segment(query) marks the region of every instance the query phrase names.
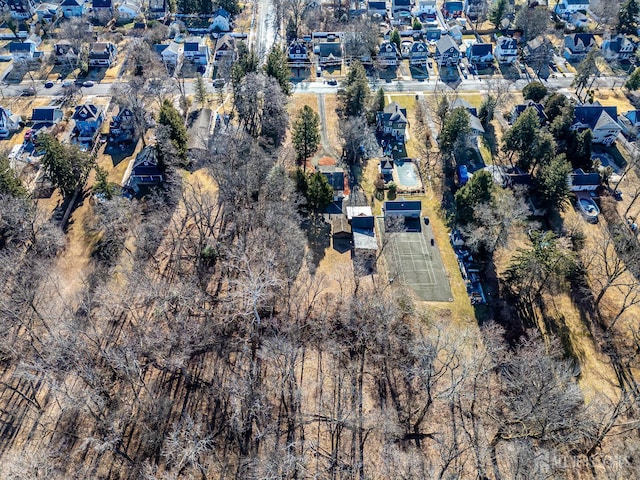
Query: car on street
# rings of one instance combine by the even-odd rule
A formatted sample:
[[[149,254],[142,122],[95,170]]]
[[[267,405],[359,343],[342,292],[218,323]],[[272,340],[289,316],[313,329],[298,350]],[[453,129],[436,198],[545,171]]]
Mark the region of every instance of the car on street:
[[[200,65],[197,70],[198,73],[201,74],[205,74],[206,72],[206,65]]]
[[[26,87],[28,88],[24,88],[21,93],[21,96],[34,96],[36,93],[36,89],[33,87]]]
[[[52,81],[47,81],[44,85],[45,88],[52,88],[54,84],[54,82]]]
[[[62,83],[62,87],[67,88],[72,86],[73,84],[74,83],[70,80],[67,80]]]
[[[331,79],[327,81],[328,85],[330,85],[334,86],[338,84],[337,80],[333,79]]]
[[[92,81],[87,81],[83,82],[82,86],[86,88],[89,88],[94,86],[94,82]]]

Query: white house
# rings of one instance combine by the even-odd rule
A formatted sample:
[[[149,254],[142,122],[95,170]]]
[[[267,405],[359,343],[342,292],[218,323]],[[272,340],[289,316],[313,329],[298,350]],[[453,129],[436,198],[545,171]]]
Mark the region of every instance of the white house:
[[[210,50],[205,38],[201,37],[191,37],[186,39],[183,45],[184,58],[194,63],[204,65],[209,64]]]
[[[422,19],[435,19],[437,15],[437,6],[435,0],[419,0],[413,8],[413,15]]]
[[[9,51],[16,62],[33,60],[35,55],[36,49],[36,44],[33,42],[28,40],[24,42],[11,42],[9,45]]]
[[[0,106],[0,138],[7,138],[13,133],[20,129],[22,120],[20,116],[16,114],[12,114],[11,110]]]
[[[230,25],[231,20],[231,16],[229,12],[222,8],[219,8],[213,13],[209,28],[210,31],[223,32],[227,32],[231,30]]]
[[[61,4],[61,10],[65,18],[77,17],[82,16],[86,12],[86,8],[85,4],[83,0],[64,0]]]
[[[604,58],[609,61],[615,61],[628,60],[632,56],[636,46],[631,40],[624,35],[620,34],[613,37],[609,35],[605,35],[605,38],[601,46],[601,50]]]
[[[572,130],[581,130],[590,129],[592,133],[592,143],[597,143],[606,145],[610,145],[614,143],[622,129],[616,120],[618,116],[617,113],[617,107],[613,106],[601,106],[598,101],[591,104],[577,105],[574,110],[574,121],[571,127]]]
[[[184,48],[183,44],[179,44],[173,41],[169,44],[158,44],[154,45],[154,50],[160,55],[163,62],[166,65],[174,67],[177,69],[182,63],[184,55]]]
[[[390,67],[396,67],[398,63],[399,54],[397,46],[394,42],[387,42],[382,43],[379,48],[379,51],[377,57],[378,62],[381,66]]]
[[[556,13],[562,15],[570,14],[576,12],[581,11],[585,12],[589,8],[590,0],[561,0],[557,4],[555,8]]]
[[[428,59],[429,51],[427,46],[425,42],[421,41],[417,41],[412,44],[410,52],[410,65],[417,65],[426,66]]]
[[[510,37],[503,36],[498,38],[494,53],[496,60],[500,63],[512,63],[516,61],[518,54],[517,44],[516,40]]]

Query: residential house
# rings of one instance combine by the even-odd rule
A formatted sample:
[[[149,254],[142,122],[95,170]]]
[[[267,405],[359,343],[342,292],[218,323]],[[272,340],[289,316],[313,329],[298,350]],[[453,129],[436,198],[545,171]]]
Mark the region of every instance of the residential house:
[[[177,69],[181,66],[184,56],[184,45],[173,41],[168,44],[158,44],[154,45],[154,50],[160,55],[163,62],[166,66],[170,66]]]
[[[118,18],[119,20],[126,21],[132,20],[138,17],[142,14],[142,7],[141,3],[137,0],[124,0],[117,6]]]
[[[483,0],[464,0],[464,12],[467,18],[475,21],[482,12],[483,8],[483,3],[486,4]]]
[[[13,133],[17,131],[21,128],[22,120],[20,116],[16,114],[12,114],[11,110],[7,108],[0,106],[0,138],[7,138]]]
[[[125,187],[132,190],[137,193],[140,191],[140,186],[144,186],[149,187],[159,185],[164,181],[164,177],[158,161],[157,151],[155,146],[146,146],[136,157],[132,165],[131,172],[128,178],[123,182]]]
[[[636,47],[635,43],[626,36],[621,34],[619,34],[613,37],[606,35],[601,47],[601,51],[605,59],[609,61],[628,61],[633,54]]]
[[[341,42],[337,42],[320,42],[318,46],[319,47],[318,51],[319,63],[322,66],[330,66],[332,65],[339,66],[342,64],[343,54],[342,46]]]
[[[72,118],[75,122],[75,126],[72,133],[77,136],[80,143],[91,143],[94,139],[102,125],[104,118],[104,112],[102,107],[89,103],[76,107]]]
[[[61,13],[60,4],[42,3],[35,9],[35,13],[37,17],[39,22],[46,24],[50,23],[58,19]]]
[[[201,37],[190,37],[185,40],[183,48],[184,58],[189,61],[196,64],[205,65],[209,63],[210,54],[210,50],[205,38]]]
[[[65,18],[80,17],[86,12],[86,8],[85,4],[83,0],[63,0],[60,6],[62,12]]]
[[[393,201],[385,201],[383,205],[383,210],[385,219],[389,217],[420,218],[422,208],[420,200],[414,201],[395,200]]]
[[[387,9],[385,1],[369,1],[367,4],[367,12],[369,16],[378,16],[384,19],[387,17]]]
[[[571,127],[572,130],[579,130],[590,129],[592,133],[592,142],[603,144],[608,146],[614,143],[617,138],[618,134],[622,131],[622,127],[617,123],[617,106],[602,106],[597,101],[593,104],[577,105],[574,110],[574,122]]]
[[[492,44],[486,43],[477,43],[468,47],[466,51],[466,55],[470,63],[474,64],[476,66],[480,67],[487,66],[493,64],[494,56],[492,52],[493,48]]]
[[[457,65],[460,59],[460,51],[458,45],[453,40],[450,35],[443,35],[436,43],[436,53],[435,57],[439,65],[443,65],[447,66],[452,65]]]
[[[415,6],[412,13],[422,21],[429,20],[435,20],[437,17],[437,6],[435,0],[419,0]]]
[[[597,47],[594,34],[589,33],[575,33],[564,36],[564,57],[570,61],[582,61],[588,52]]]
[[[337,215],[332,218],[331,222],[331,226],[332,236],[335,242],[337,240],[352,240],[352,233],[351,226],[348,221],[347,217],[343,215]],[[336,244],[334,242],[334,248]]]
[[[412,3],[411,0],[391,0],[391,15],[393,19],[398,20],[402,18],[410,18],[411,16]]]
[[[442,13],[445,19],[451,19],[460,17],[463,13],[464,7],[463,1],[459,1],[455,0],[456,1],[445,1],[442,8]]]
[[[440,26],[438,22],[434,21],[428,21],[423,24],[424,40],[431,42],[437,42],[442,36],[443,31]]]
[[[408,122],[407,117],[407,112],[405,108],[401,108],[397,102],[391,102],[389,105],[385,106],[384,110],[377,112],[376,123],[378,131],[384,135],[393,137],[397,141],[404,142]]]
[[[381,44],[377,55],[377,59],[378,63],[382,66],[389,67],[397,67],[400,55],[398,51],[397,45],[393,42],[386,41]]]
[[[496,60],[500,63],[512,63],[516,61],[518,54],[517,42],[514,38],[506,36],[502,36],[497,39],[497,41],[494,53]]]
[[[576,12],[586,12],[589,7],[590,1],[588,0],[561,0],[556,3],[555,12],[560,15],[565,15]]]
[[[304,67],[309,64],[309,57],[307,52],[307,48],[302,42],[298,41],[294,41],[290,46],[288,50],[288,60],[289,66],[294,67]]]
[[[418,66],[426,66],[428,61],[429,51],[427,45],[424,41],[417,41],[412,44],[410,51],[410,64]]]
[[[23,20],[30,19],[33,15],[35,11],[35,2],[32,0],[5,0],[6,5],[10,12],[11,17],[15,19],[21,19]]]
[[[214,63],[220,63],[231,62],[235,61],[236,54],[235,47],[235,38],[228,34],[226,34],[217,39],[214,54]]]
[[[354,256],[369,258],[372,263],[367,262],[368,269],[373,269],[376,256],[376,252],[378,248],[375,232],[374,225],[375,220],[373,215],[360,215],[358,216],[354,216],[351,220],[351,227],[353,239]]]
[[[618,115],[618,123],[622,128],[622,132],[627,136],[633,139],[637,138],[640,132],[640,110],[631,110],[622,115]]]
[[[147,9],[146,16],[151,19],[156,19],[161,18],[165,16],[167,12],[167,6],[168,8],[167,0],[149,0]]]
[[[33,60],[36,52],[36,43],[29,41],[23,42],[9,42],[9,50],[15,62],[23,62]]]
[[[109,125],[109,141],[113,143],[118,143],[127,144],[132,142],[135,136],[135,129],[133,113],[129,108],[120,108],[118,114],[113,117]]]
[[[333,202],[342,201],[345,197],[345,173],[343,168],[335,166],[318,166],[318,171],[323,174],[333,189]]]
[[[451,109],[454,109],[462,107],[468,112],[469,116],[469,121],[472,135],[479,136],[484,135],[485,131],[481,122],[478,117],[478,113],[476,108],[471,106],[468,102],[458,97],[451,105]]]
[[[394,167],[394,162],[392,158],[388,157],[384,157],[379,164],[379,171],[383,176],[385,182],[391,181]]]
[[[92,0],[92,4],[93,12],[94,16],[104,15],[109,16],[113,15],[113,0]]]
[[[544,107],[542,104],[531,101],[533,100],[528,100],[524,103],[515,105],[511,112],[510,123],[514,123],[517,119],[526,109],[531,108],[535,109],[540,122],[541,126],[546,124],[548,122],[548,118],[545,112]]]
[[[229,12],[222,8],[218,8],[213,14],[210,23],[209,30],[215,32],[227,32],[231,30],[231,16]]]
[[[459,25],[454,25],[448,29],[448,34],[459,46],[461,44],[463,37],[463,30],[461,26]]]
[[[66,40],[62,40],[55,44],[53,51],[55,64],[70,65],[75,65],[78,59],[78,54],[73,48],[70,42]]]
[[[110,42],[97,42],[92,45],[89,54],[88,63],[90,67],[109,68],[116,63],[117,49],[116,45]]]
[[[601,178],[599,172],[586,173],[581,169],[577,169],[568,175],[567,181],[571,191],[574,192],[585,192],[583,191],[592,192],[597,190],[601,183]]]
[[[58,107],[50,106],[38,107],[33,109],[31,119],[33,123],[33,129],[36,129],[53,126],[63,119],[64,115],[62,110]]]
[[[523,49],[523,56],[526,62],[533,64],[539,64],[541,59],[550,58],[554,50],[553,46],[547,38],[542,36],[539,36],[526,43]],[[548,62],[544,62],[540,67],[542,71],[542,66],[546,67]]]

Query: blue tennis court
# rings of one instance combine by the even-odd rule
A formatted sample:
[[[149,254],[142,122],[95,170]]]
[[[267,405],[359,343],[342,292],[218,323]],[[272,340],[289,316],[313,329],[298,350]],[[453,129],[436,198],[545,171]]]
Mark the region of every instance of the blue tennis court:
[[[395,166],[399,183],[401,188],[404,187],[413,189],[417,187],[423,187],[420,179],[418,173],[416,166],[413,162],[409,161],[395,160]]]

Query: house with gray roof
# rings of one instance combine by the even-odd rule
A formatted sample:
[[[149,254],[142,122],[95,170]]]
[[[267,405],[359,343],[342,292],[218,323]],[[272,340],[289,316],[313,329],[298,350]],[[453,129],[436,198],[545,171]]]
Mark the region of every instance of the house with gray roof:
[[[63,119],[64,115],[63,111],[59,107],[51,106],[47,106],[43,107],[37,107],[32,110],[31,120],[33,123],[33,129],[37,129],[45,127],[53,126]]]
[[[171,40],[170,44],[158,44],[154,45],[154,49],[160,56],[162,60],[165,65],[173,67],[177,70],[182,64],[184,56],[184,45]]]
[[[436,43],[436,53],[435,58],[439,65],[449,66],[450,65],[457,65],[460,59],[460,51],[457,44],[450,35],[443,35]]]
[[[333,197],[333,201],[342,201],[345,197],[345,173],[343,168],[335,166],[318,166],[317,168],[319,172],[323,174],[333,189],[334,192]]]
[[[164,180],[164,176],[159,164],[156,146],[147,146],[134,158],[130,171],[130,176],[123,181],[124,186],[138,193],[141,186],[150,187],[161,184]]]
[[[462,108],[466,110],[469,115],[469,120],[472,134],[476,136],[484,135],[485,131],[481,121],[479,120],[478,115],[477,109],[463,99],[457,98],[451,105],[451,109]]]
[[[493,54],[493,48],[492,44],[488,43],[475,43],[467,48],[466,55],[470,63],[471,63],[478,67],[484,67],[493,64],[494,57]]]
[[[590,4],[590,0],[561,0],[556,3],[555,12],[560,15],[567,15],[576,12],[586,12],[588,9]]]
[[[110,68],[115,63],[117,56],[117,49],[116,45],[110,42],[96,42],[90,47],[88,63],[90,67],[103,68]]]
[[[209,63],[210,54],[210,50],[205,38],[201,37],[189,37],[184,41],[183,48],[183,54],[185,59],[193,63],[201,65],[205,65]]]
[[[428,60],[429,52],[427,44],[423,41],[419,40],[414,42],[411,46],[409,57],[410,64],[420,66],[426,66]]]
[[[378,64],[385,67],[397,67],[400,55],[397,45],[394,42],[386,41],[380,45],[377,57]]]
[[[63,14],[65,18],[79,17],[86,13],[86,5],[83,0],[63,0],[60,7]]]
[[[28,40],[24,42],[10,42],[8,47],[14,61],[19,62],[23,62],[33,60],[35,56],[36,52],[36,44],[33,42]]]
[[[79,142],[84,143],[88,143],[92,142],[99,131],[104,120],[104,111],[102,107],[91,103],[87,103],[76,107],[72,119],[75,123],[73,134],[77,136]]]
[[[211,21],[209,26],[209,30],[213,32],[227,32],[231,30],[231,15],[228,11],[223,8],[219,8],[212,14]]]
[[[510,123],[514,123],[517,119],[526,109],[531,108],[535,109],[540,122],[541,126],[546,124],[548,122],[548,118],[545,112],[544,107],[542,104],[531,101],[533,100],[528,100],[524,103],[515,105],[511,112]]]
[[[607,35],[602,43],[601,50],[603,57],[608,61],[628,61],[633,54],[636,48],[636,44],[628,37],[621,34],[613,36]]]
[[[589,33],[575,33],[564,36],[564,56],[567,60],[576,62],[584,59],[589,51],[597,47],[594,34]]]
[[[369,16],[378,16],[384,19],[387,17],[387,10],[385,1],[367,1],[367,12]]]
[[[590,129],[592,133],[592,143],[596,143],[603,144],[608,146],[614,143],[622,129],[617,120],[617,106],[602,106],[598,101],[591,104],[577,105],[574,109],[574,121],[570,129],[579,131],[587,129]]]
[[[588,191],[595,191],[601,185],[601,178],[599,172],[586,173],[581,169],[577,169],[568,175],[567,181],[571,191],[573,192]]]
[[[518,54],[518,48],[517,41],[511,37],[506,36],[502,36],[497,39],[495,50],[494,52],[496,60],[500,63],[512,63],[516,61]]]
[[[16,114],[12,114],[11,110],[7,108],[0,106],[0,138],[7,138],[13,133],[17,131],[21,128],[22,120],[20,116]]]
[[[342,43],[339,41],[333,41],[329,42],[320,42],[318,45],[319,48],[318,51],[319,62],[321,66],[339,66],[342,64],[343,54]]]
[[[376,121],[377,130],[383,135],[389,136],[393,137],[396,141],[404,142],[406,132],[406,128],[408,124],[407,115],[407,110],[403,108],[396,102],[391,102],[381,111],[377,112]]]

